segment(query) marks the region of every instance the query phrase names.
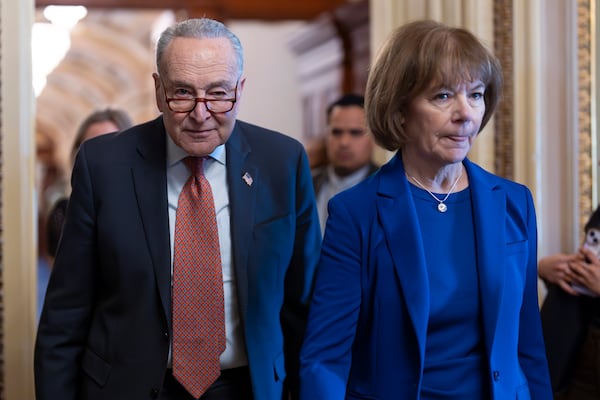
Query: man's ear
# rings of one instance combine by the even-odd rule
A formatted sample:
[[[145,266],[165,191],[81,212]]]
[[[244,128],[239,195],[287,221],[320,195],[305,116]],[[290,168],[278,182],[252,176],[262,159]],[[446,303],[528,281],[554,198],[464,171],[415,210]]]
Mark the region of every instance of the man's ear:
[[[162,81],[161,83],[160,76],[155,71],[152,75],[154,81],[155,91],[155,99],[157,107],[159,111],[164,112],[162,104],[162,100],[164,95],[164,90],[161,89]]]

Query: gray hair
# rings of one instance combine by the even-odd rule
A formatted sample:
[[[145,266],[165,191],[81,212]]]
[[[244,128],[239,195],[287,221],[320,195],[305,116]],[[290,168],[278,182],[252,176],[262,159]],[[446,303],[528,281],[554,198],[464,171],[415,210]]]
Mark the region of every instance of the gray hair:
[[[167,28],[161,35],[157,43],[156,52],[156,63],[158,72],[161,73],[161,60],[166,48],[174,38],[181,37],[201,39],[226,38],[230,41],[237,59],[238,69],[238,76],[241,76],[243,69],[243,49],[239,38],[222,23],[213,19],[205,18],[198,18],[185,20]]]

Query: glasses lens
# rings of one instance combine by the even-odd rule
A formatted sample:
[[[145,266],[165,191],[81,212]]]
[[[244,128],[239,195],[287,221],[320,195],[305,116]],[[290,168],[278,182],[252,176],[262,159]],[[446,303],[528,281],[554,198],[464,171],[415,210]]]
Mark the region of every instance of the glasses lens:
[[[207,108],[211,111],[218,113],[221,113],[230,111],[233,107],[234,102],[231,100],[208,100],[206,103]]]
[[[194,99],[172,99],[169,101],[169,105],[172,111],[177,112],[189,112],[195,107],[196,103]]]
[[[198,101],[195,99],[169,99],[169,105],[170,109],[174,112],[178,112],[185,113],[190,112],[196,107],[197,103],[205,103],[207,109],[212,112],[217,113],[223,113],[228,112],[233,109],[233,106],[236,100],[208,100]]]

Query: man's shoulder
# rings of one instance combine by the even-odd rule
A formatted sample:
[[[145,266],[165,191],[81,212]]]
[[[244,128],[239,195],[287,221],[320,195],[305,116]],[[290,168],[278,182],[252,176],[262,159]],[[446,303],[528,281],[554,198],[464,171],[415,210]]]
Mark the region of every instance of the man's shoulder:
[[[313,179],[317,179],[326,177],[327,175],[327,167],[325,166],[319,166],[321,167],[316,167],[311,169],[311,174],[313,178]]]
[[[84,150],[89,160],[98,160],[102,161],[108,159],[117,160],[137,158],[133,155],[141,152],[146,155],[163,152],[166,145],[164,126],[160,117],[131,127],[119,132],[102,135],[92,139],[87,140],[80,146]]]
[[[320,166],[322,167],[318,167],[311,169],[311,174],[315,191],[315,192],[319,192],[323,184],[327,179],[327,168],[324,166]]]

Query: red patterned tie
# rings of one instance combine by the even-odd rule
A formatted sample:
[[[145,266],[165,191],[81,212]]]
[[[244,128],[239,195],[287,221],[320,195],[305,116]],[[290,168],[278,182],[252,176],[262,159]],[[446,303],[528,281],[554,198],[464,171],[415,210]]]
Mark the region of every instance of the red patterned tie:
[[[173,303],[173,375],[195,399],[199,398],[220,375],[220,355],[225,349],[225,330],[223,285],[220,252],[215,210],[211,188],[203,173],[203,158],[195,157],[188,157],[184,160],[192,173],[185,184],[179,197],[176,218],[174,250],[173,281],[172,299]]]

